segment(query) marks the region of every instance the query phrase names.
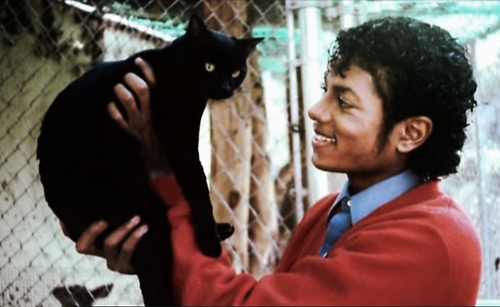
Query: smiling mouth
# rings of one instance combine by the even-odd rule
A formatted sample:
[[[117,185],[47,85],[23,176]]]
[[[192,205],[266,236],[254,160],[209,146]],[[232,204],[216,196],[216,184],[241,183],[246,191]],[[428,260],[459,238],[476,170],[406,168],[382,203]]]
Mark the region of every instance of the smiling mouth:
[[[331,138],[323,136],[318,134],[314,134],[313,136],[313,140],[319,142],[327,142],[332,144],[336,144],[336,138]]]

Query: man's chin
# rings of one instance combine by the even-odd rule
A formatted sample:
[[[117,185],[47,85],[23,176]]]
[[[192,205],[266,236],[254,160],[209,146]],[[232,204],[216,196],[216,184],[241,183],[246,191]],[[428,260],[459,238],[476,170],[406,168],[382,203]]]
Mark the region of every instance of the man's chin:
[[[322,171],[327,172],[339,173],[343,173],[343,171],[331,165],[329,165],[323,161],[321,161],[317,159],[315,159],[314,154],[311,160],[311,161],[315,168]]]

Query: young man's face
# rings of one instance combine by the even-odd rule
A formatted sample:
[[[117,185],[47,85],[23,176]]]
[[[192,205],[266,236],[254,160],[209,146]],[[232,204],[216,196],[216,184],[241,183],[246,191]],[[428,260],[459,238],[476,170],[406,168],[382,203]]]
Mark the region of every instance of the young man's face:
[[[390,133],[383,147],[380,147],[379,136],[383,118],[382,101],[376,91],[370,74],[357,66],[353,65],[344,72],[345,78],[330,71],[325,80],[326,92],[320,100],[308,110],[309,116],[315,123],[312,144],[314,151],[312,162],[318,168],[326,171],[346,173],[349,177],[350,183],[354,187],[358,184],[360,189],[368,186],[404,170],[404,157],[398,154],[395,147],[396,137]]]

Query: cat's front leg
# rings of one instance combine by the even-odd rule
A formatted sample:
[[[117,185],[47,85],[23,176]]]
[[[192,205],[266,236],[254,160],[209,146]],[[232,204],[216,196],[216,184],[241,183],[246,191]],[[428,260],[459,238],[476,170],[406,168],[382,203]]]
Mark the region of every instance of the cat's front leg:
[[[235,230],[234,226],[232,224],[226,223],[217,223],[216,226],[216,231],[220,241],[223,241],[227,239],[233,235]]]
[[[183,193],[191,208],[192,215],[196,239],[198,245],[203,254],[215,258],[220,256],[222,249],[218,232],[219,228],[223,233],[224,237],[230,236],[234,230],[230,225],[217,226],[214,218],[212,205],[210,198],[208,186],[206,182],[206,178],[201,164],[195,155],[190,155],[182,150],[174,150],[175,153],[169,158],[178,183]]]

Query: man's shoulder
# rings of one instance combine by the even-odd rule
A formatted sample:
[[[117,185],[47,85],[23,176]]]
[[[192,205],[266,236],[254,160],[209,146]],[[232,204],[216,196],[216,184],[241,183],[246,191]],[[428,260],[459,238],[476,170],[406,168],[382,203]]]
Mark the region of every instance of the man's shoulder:
[[[430,250],[445,250],[451,260],[461,262],[458,258],[462,257],[476,261],[480,256],[480,242],[478,233],[473,223],[463,208],[441,190],[438,182],[427,182],[411,190],[375,211],[371,218],[366,220],[368,228],[385,228],[385,231],[400,233],[406,233],[407,238],[415,240],[414,244],[418,244],[423,247],[427,246]]]
[[[477,254],[469,256],[475,257],[480,254],[480,238],[475,226],[471,219],[465,210],[450,197],[443,194],[443,197],[421,204],[421,210],[427,213],[429,222],[436,230],[445,243],[450,254],[463,259],[467,258],[464,252]]]
[[[442,191],[438,181],[432,181],[423,184],[408,192],[399,199],[399,210],[401,215],[410,215],[418,219],[425,219],[442,231],[449,230],[453,232],[461,230],[471,231],[475,232],[474,225],[466,212],[456,201]]]
[[[464,230],[476,232],[474,226],[466,211],[450,197],[441,190],[438,182],[434,181],[430,181],[422,184],[412,189],[406,193],[386,204],[374,212],[374,216],[384,216],[392,220],[403,219],[409,222],[416,221],[434,226],[443,231],[448,229],[452,231]]]

